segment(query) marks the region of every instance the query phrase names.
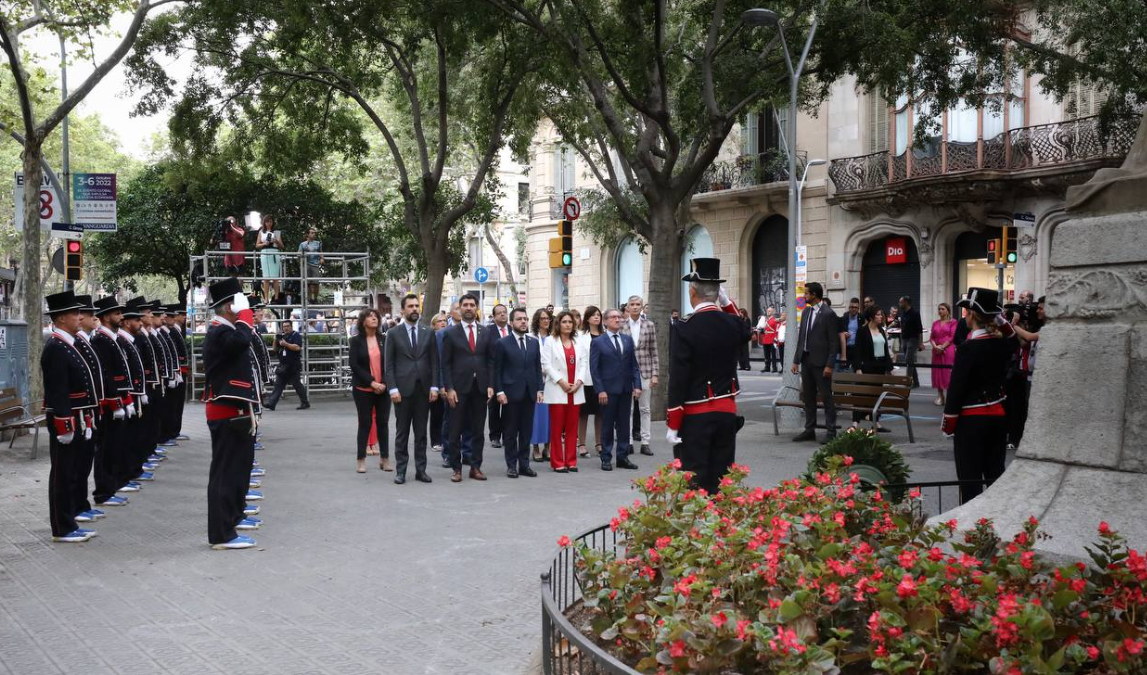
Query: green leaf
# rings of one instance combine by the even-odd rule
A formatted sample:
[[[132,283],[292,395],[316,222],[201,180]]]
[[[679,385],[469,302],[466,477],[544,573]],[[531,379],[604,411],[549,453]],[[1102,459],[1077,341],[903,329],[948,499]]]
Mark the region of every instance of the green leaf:
[[[1057,610],[1061,610],[1079,598],[1079,594],[1073,590],[1064,588],[1058,591],[1053,595],[1052,602],[1053,608]]]
[[[780,609],[780,621],[787,623],[803,615],[804,611],[801,606],[791,599],[785,599],[782,603]]]

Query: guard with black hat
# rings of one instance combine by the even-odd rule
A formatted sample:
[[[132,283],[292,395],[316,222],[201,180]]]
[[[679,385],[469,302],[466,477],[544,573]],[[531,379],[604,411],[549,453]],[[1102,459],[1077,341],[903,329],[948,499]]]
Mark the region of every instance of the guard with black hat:
[[[175,418],[182,414],[183,376],[180,367],[178,348],[170,327],[171,308],[158,302],[152,314],[156,321],[156,334],[164,348],[168,361],[169,379],[167,383],[167,394],[163,419],[161,421],[161,448],[155,451],[162,456],[163,448],[177,445],[178,426]]]
[[[208,490],[208,541],[217,550],[250,548],[256,544],[253,538],[237,534],[237,529],[250,530],[262,524],[256,519],[244,517],[249,480],[254,458],[254,445],[256,430],[255,412],[260,402],[251,353],[254,314],[237,278],[227,278],[209,286],[209,301],[215,314],[202,343],[206,382],[204,394],[207,422],[211,434],[212,452]]]
[[[84,306],[70,290],[46,296],[47,312],[53,323],[49,338],[45,341],[40,361],[44,385],[44,409],[49,433],[51,468],[49,479],[49,507],[53,541],[73,543],[87,541],[97,534],[92,530],[78,528],[75,517],[78,513],[75,486],[86,460],[82,444],[91,439],[95,416],[99,403],[93,373],[76,345],[76,335],[80,329],[80,308]]]
[[[170,445],[166,436],[169,411],[173,398],[172,391],[175,387],[174,374],[176,368],[174,356],[160,334],[161,321],[165,310],[160,300],[151,300],[144,311],[145,330],[152,345],[159,371],[161,396],[156,398],[156,443],[151,449],[150,462],[158,463],[165,454],[164,448]]]
[[[147,456],[141,456],[140,448],[145,431],[144,413],[148,403],[146,367],[143,354],[137,344],[136,336],[141,330],[142,316],[137,304],[143,298],[136,298],[125,303],[116,342],[127,359],[132,401],[125,408],[126,415],[123,446],[121,454],[123,472],[116,480],[122,484],[116,493],[127,493],[138,492],[143,485],[134,479],[141,475],[143,459]],[[110,327],[110,323],[101,317],[101,322]]]
[[[117,333],[121,326],[124,306],[112,295],[94,302],[94,314],[99,323],[91,339],[91,345],[99,359],[104,387],[104,397],[102,401],[94,469],[94,483],[93,498],[97,505],[119,506],[127,504],[127,499],[115,495],[127,482],[128,467],[126,454],[130,446],[126,433],[127,429],[129,410],[134,413],[131,376],[127,355],[119,344]]]
[[[190,366],[188,358],[185,329],[187,312],[185,302],[168,306],[169,329],[176,354],[179,373],[178,385],[175,391],[175,412],[173,416],[174,440],[190,440],[187,436],[182,433],[182,421],[186,400],[186,379],[189,373]]]
[[[720,278],[720,260],[713,258],[693,258],[690,272],[681,279],[689,283],[689,299],[694,311],[691,316],[672,325],[668,396],[667,439],[674,447],[674,456],[680,460],[683,469],[694,473],[693,484],[713,495],[735,459],[735,437],[744,419],[738,417],[735,398],[739,392],[738,355],[743,345],[751,339],[752,331],[740,318],[737,307],[728,297],[721,285],[725,280]]]
[[[159,414],[162,409],[164,391],[160,361],[163,357],[156,353],[157,347],[150,337],[149,331],[151,312],[151,306],[143,296],[128,300],[127,308],[139,321],[127,322],[127,328],[134,339],[133,343],[139,353],[144,368],[144,392],[139,423],[135,437],[134,451],[139,473],[134,478],[138,481],[154,481],[154,471],[157,467],[156,463],[150,461],[159,440]]]
[[[1006,452],[1005,382],[1009,363],[1017,345],[1016,332],[1003,316],[997,290],[973,287],[956,305],[968,309],[966,318],[970,331],[968,339],[957,348],[941,429],[947,437],[954,437],[954,449],[957,477],[962,481],[982,481],[985,486],[991,485],[1004,471]],[[980,483],[960,486],[962,504],[983,492]]]
[[[75,335],[75,346],[82,356],[92,375],[92,379],[99,408],[93,412],[91,437],[76,442],[77,449],[83,456],[83,463],[73,477],[74,505],[76,512],[76,521],[83,523],[92,522],[107,515],[102,510],[94,509],[87,497],[88,478],[92,471],[98,446],[102,433],[102,428],[99,423],[102,413],[110,403],[105,396],[105,386],[102,366],[98,355],[90,341],[89,332],[94,332],[98,322],[95,318],[95,309],[90,295],[75,295],[77,302],[81,303],[80,312],[80,328]]]

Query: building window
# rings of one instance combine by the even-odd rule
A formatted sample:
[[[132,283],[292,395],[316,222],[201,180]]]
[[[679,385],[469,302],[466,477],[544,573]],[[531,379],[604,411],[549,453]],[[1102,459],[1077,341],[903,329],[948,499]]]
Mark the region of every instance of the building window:
[[[889,106],[887,101],[881,96],[873,92],[868,95],[868,152],[873,153],[887,151],[889,147]]]
[[[526,182],[518,184],[518,213],[521,215],[528,215],[530,210],[530,184]]]
[[[714,249],[712,239],[706,228],[700,225],[695,225],[687,233],[681,260],[682,276],[690,270],[690,260],[699,257],[711,258],[714,254]],[[681,303],[680,309],[683,315],[693,312],[689,301],[688,282],[683,281]]]
[[[643,254],[635,237],[629,235],[617,249],[615,277],[617,281],[617,292],[614,306],[619,307],[627,302],[628,298],[633,295],[643,296],[644,288]]]
[[[466,269],[472,271],[482,266],[482,238],[474,236],[468,240],[468,254],[466,264]]]
[[[554,149],[554,190],[556,195],[563,196],[573,191],[576,187],[575,173],[576,159],[574,148],[563,145],[556,145]]]
[[[1063,100],[1064,108],[1064,115],[1067,120],[1073,120],[1097,115],[1107,99],[1107,93],[1097,88],[1094,82],[1077,79],[1070,87]]]

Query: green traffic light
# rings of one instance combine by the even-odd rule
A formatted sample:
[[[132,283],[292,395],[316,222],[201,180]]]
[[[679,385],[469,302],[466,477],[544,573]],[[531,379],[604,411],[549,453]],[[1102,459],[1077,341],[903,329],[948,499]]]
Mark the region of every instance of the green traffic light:
[[[572,253],[562,253],[562,262],[563,266],[572,266]]]
[[[1009,252],[1007,255],[1007,263],[1016,263],[1018,258],[1016,252]]]

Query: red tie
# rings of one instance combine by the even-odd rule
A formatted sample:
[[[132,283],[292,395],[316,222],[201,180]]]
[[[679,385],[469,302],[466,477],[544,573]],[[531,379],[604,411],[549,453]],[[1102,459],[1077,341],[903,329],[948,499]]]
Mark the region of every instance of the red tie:
[[[474,329],[473,324],[468,325],[469,333],[469,338],[468,336],[469,347],[472,353],[475,351],[476,344],[475,343]]]

